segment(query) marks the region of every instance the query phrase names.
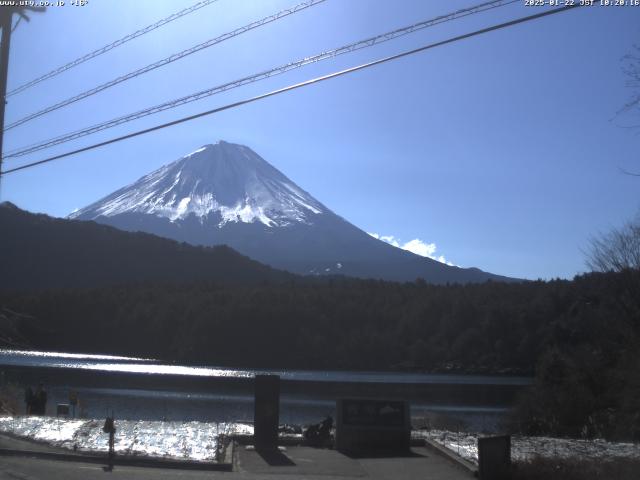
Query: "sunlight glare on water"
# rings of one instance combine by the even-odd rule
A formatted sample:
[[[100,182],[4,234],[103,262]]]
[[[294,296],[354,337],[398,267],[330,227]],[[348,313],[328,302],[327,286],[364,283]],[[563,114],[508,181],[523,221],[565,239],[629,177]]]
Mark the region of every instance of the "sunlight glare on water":
[[[172,375],[187,375],[192,376],[250,378],[254,376],[252,372],[226,369],[222,369],[206,367],[194,367],[175,365],[149,364],[141,364],[131,363],[127,364],[113,363],[102,363],[100,364],[72,364],[68,366],[74,368],[91,370],[110,371],[132,373]]]
[[[4,349],[0,349],[0,355],[11,355],[27,357],[58,358],[67,358],[77,360],[106,360],[139,361],[154,361],[151,359],[109,355],[85,354],[67,353],[61,352],[39,351],[18,350]]]
[[[251,378],[258,374],[276,374],[284,380],[331,382],[405,383],[411,384],[434,383],[492,385],[527,385],[531,383],[531,378],[526,377],[491,375],[467,375],[439,373],[435,374],[424,373],[349,371],[319,371],[237,368],[209,366],[194,366],[167,364],[157,360],[131,357],[52,352],[27,351],[0,349],[0,365],[17,366],[65,368],[71,369],[140,374],[172,375],[202,377]]]

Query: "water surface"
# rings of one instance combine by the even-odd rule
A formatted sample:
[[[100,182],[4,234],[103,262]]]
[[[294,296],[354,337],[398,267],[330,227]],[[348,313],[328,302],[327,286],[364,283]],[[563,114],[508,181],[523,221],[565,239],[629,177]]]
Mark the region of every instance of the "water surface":
[[[153,421],[184,422],[239,422],[250,423],[253,419],[253,386],[248,380],[259,374],[278,374],[284,382],[280,406],[280,423],[303,425],[317,422],[328,415],[335,416],[335,396],[331,390],[321,386],[339,383],[358,391],[358,385],[378,385],[385,390],[424,388],[430,386],[450,385],[470,388],[499,389],[511,386],[524,386],[531,382],[527,377],[382,372],[239,369],[203,365],[195,366],[169,364],[150,359],[103,355],[92,355],[51,352],[0,350],[0,369],[17,368],[24,381],[23,386],[40,380],[40,372],[49,396],[47,411],[48,415],[55,415],[56,404],[69,403],[69,394],[74,391],[80,399],[74,415],[89,418],[103,418],[112,411],[118,419]],[[438,420],[446,417],[460,428],[491,431],[499,428],[507,410],[505,406],[481,400],[462,405],[452,401],[428,401],[418,395],[411,399],[411,414],[419,422],[425,417]],[[117,380],[102,381],[103,375],[119,373],[146,380],[145,387],[134,388]],[[168,375],[184,379],[184,388],[162,388]],[[86,373],[95,372],[93,385],[81,380],[73,371]],[[303,388],[287,392],[286,384],[290,381],[301,383]],[[219,380],[246,380],[244,386],[230,385]],[[149,379],[156,379],[151,383],[154,388],[147,388]],[[61,373],[55,376],[50,375],[51,370]]]

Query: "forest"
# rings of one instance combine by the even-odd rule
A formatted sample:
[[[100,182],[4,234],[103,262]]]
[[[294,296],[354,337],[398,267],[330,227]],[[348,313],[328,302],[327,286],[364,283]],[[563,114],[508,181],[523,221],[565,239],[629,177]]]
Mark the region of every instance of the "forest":
[[[23,315],[16,332],[36,349],[143,356],[184,363],[268,368],[393,370],[412,371],[521,374],[535,375],[535,383],[520,401],[513,420],[524,432],[640,439],[640,298],[640,270],[630,269],[617,272],[584,274],[568,280],[433,286],[420,279],[405,284],[334,277],[323,279],[293,277],[264,282],[256,286],[226,285],[214,282],[139,284],[107,287],[0,293],[0,306]]]

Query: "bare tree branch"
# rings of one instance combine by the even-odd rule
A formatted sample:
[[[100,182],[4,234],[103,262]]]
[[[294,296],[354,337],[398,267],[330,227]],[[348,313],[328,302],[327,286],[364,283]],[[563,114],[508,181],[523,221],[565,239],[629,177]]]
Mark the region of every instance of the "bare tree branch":
[[[634,220],[629,222],[619,229],[615,229],[608,233],[600,235],[591,239],[589,252],[587,252],[586,264],[593,271],[607,272],[614,271],[618,272],[633,269],[640,269],[640,216]]]

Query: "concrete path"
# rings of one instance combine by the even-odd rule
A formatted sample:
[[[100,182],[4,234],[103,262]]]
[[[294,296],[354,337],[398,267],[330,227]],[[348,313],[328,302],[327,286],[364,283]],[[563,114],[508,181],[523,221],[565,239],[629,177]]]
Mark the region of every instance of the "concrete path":
[[[473,478],[470,474],[439,455],[423,448],[413,448],[413,456],[406,457],[359,459],[350,458],[332,450],[324,450],[305,447],[289,447],[280,455],[261,455],[254,451],[247,451],[240,447],[236,451],[236,469],[232,472],[189,471],[185,470],[116,466],[113,471],[106,471],[104,466],[88,463],[60,461],[18,457],[0,457],[0,480],[65,480],[122,479],[142,480],[161,479],[204,479],[291,480],[301,478],[312,480],[349,480],[364,479],[387,480],[422,479],[445,480],[469,480]]]
[[[30,451],[43,452],[66,453],[70,453],[70,450],[53,447],[44,443],[28,440],[24,440],[4,433],[0,435],[0,449],[26,450]]]
[[[282,447],[280,451],[273,453],[260,452],[236,443],[233,453],[233,472],[204,471],[116,465],[112,471],[106,470],[106,465],[91,463],[80,458],[74,462],[29,456],[0,456],[0,480],[41,480],[140,479],[204,479],[291,480],[300,478],[323,480],[354,480],[363,479],[386,480],[432,479],[437,480],[469,480],[474,477],[466,470],[433,450],[422,447],[413,448],[411,454],[403,457],[365,458],[353,458],[332,450],[298,446]],[[0,435],[0,449],[25,450],[45,453],[63,453],[72,456],[70,451],[11,437]]]
[[[278,455],[266,455],[248,450],[241,446],[236,449],[236,471],[240,474],[256,475],[256,478],[286,479],[301,478],[354,479],[359,478],[381,480],[427,479],[442,480],[468,480],[474,477],[467,471],[437,453],[422,447],[413,448],[411,455],[402,457],[364,458],[352,458],[333,450],[304,447],[288,447]]]
[[[100,479],[104,480],[129,479],[135,480],[170,479],[197,479],[228,478],[216,471],[214,475],[210,472],[132,467],[115,467],[113,471],[107,471],[105,467],[96,464],[12,457],[0,457],[0,479],[5,480],[87,480]],[[229,479],[234,478],[232,474],[227,474]]]

